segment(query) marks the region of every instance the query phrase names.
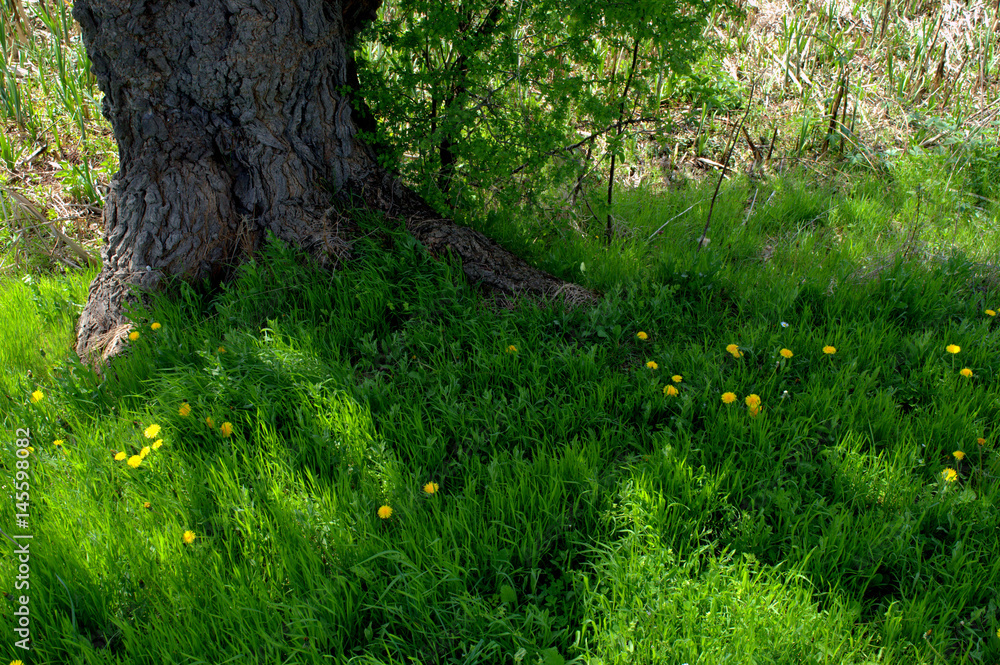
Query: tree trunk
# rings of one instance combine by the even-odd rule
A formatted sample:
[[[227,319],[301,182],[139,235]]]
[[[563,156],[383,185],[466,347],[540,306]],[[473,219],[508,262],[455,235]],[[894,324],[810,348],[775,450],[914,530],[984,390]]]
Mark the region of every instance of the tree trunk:
[[[129,328],[124,309],[142,292],[157,289],[168,275],[193,280],[224,277],[228,270],[253,253],[269,231],[331,265],[348,256],[350,245],[337,215],[331,218],[333,198],[361,200],[370,207],[405,220],[407,229],[434,255],[455,252],[469,278],[501,291],[554,296],[561,293],[574,301],[591,301],[593,293],[534,269],[481,234],[441,218],[422,199],[379,168],[373,150],[357,137],[357,125],[344,92],[352,81],[352,38],[364,22],[372,20],[381,0],[75,0],[74,8],[99,86],[104,93],[103,111],[113,127],[120,154],[120,171],[114,176],[104,212],[103,268],[93,283],[77,329],[77,352],[86,360],[106,359],[120,351]]]

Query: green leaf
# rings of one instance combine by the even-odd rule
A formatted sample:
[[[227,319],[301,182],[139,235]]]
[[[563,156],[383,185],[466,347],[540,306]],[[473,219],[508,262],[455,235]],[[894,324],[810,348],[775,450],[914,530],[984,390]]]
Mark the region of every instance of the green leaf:
[[[508,585],[503,585],[500,590],[501,601],[505,603],[511,604],[515,604],[517,600],[517,596],[516,592],[513,588]]]
[[[547,648],[542,653],[543,659],[542,661],[544,665],[564,665],[565,661],[562,655],[554,648]]]

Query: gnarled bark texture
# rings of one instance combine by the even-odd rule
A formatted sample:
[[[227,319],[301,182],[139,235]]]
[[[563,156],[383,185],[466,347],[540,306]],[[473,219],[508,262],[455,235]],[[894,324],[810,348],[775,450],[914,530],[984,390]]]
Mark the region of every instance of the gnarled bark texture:
[[[345,90],[353,78],[351,46],[355,32],[373,16],[381,0],[75,0],[73,15],[79,21],[96,78],[105,95],[103,111],[112,124],[120,155],[120,170],[114,177],[104,212],[103,268],[90,287],[89,299],[77,326],[77,351],[84,359],[106,358],[119,352],[129,326],[123,312],[135,290],[155,290],[166,275],[194,280],[216,276],[254,251],[268,231],[328,262],[346,257],[350,247],[330,213],[333,196],[359,198],[371,207],[406,220],[408,230],[435,255],[450,250],[461,258],[467,276],[499,290],[550,295],[561,293],[576,301],[593,299],[592,293],[534,269],[481,234],[440,218],[424,201],[378,167],[373,151],[358,138]]]

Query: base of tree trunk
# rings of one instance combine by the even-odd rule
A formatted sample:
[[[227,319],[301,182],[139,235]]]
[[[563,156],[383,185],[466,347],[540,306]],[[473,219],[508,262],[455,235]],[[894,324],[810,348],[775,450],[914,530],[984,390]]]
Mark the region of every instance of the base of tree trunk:
[[[566,282],[532,266],[480,232],[457,224],[441,216],[420,197],[388,174],[376,173],[358,188],[366,207],[403,221],[407,231],[436,258],[457,257],[468,280],[500,294],[561,301],[570,306],[593,303],[599,300],[597,294],[576,284]],[[129,307],[139,301],[143,294],[156,291],[163,282],[161,271],[150,265],[148,270],[109,270],[105,267],[91,285],[88,302],[78,322],[76,350],[80,357],[98,369],[126,348],[128,335],[134,329],[127,315]],[[314,228],[299,234],[299,246],[326,267],[334,269],[350,256],[350,237],[353,224],[334,223],[331,229],[327,214],[320,225],[324,233],[317,233]],[[215,264],[211,277],[231,273],[238,263],[258,251],[264,229],[244,230],[240,234],[240,253],[227,264]],[[128,263],[120,254],[116,263]],[[289,234],[286,228],[282,236],[287,239]]]

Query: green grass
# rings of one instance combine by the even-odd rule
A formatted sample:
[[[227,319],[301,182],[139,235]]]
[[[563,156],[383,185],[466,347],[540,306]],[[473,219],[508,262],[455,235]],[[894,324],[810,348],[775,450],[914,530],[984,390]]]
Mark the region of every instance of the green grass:
[[[0,281],[0,317],[4,333],[0,341],[0,388],[6,393],[22,393],[33,383],[28,379],[47,380],[53,358],[61,358],[74,342],[76,317],[87,296],[87,287],[97,272],[75,272],[62,277],[34,277],[26,274],[21,280]]]
[[[590,207],[569,210],[554,192],[555,212],[472,211],[466,219],[541,267],[605,293],[598,306],[574,310],[524,301],[499,309],[466,284],[456,266],[427,258],[405,235],[370,219],[351,263],[332,275],[280,246],[270,248],[218,294],[180,285],[134,314],[138,338],[104,375],[96,375],[73,356],[74,324],[91,280],[6,190],[16,191],[93,247],[96,239],[76,215],[92,215],[117,161],[113,141],[68,7],[27,1],[26,41],[16,44],[8,6],[0,10],[0,219],[0,416],[5,430],[0,455],[10,485],[27,472],[29,527],[17,527],[13,501],[0,520],[5,533],[31,533],[30,590],[14,588],[19,563],[11,548],[0,549],[5,614],[29,596],[33,652],[4,643],[7,657],[31,663],[768,663],[991,663],[1000,659],[998,457],[998,346],[996,253],[1000,192],[992,100],[998,63],[985,20],[960,36],[953,21],[934,42],[935,10],[913,3],[890,9],[885,36],[859,49],[843,21],[879,25],[884,2],[858,2],[851,17],[770,4],[736,18],[717,14],[708,30],[720,42],[666,98],[664,123],[627,151],[644,184],[617,188],[611,211],[601,205],[601,167],[582,192]],[[747,127],[754,137],[779,129],[774,159],[760,174],[727,180],[714,207],[708,247],[697,251],[715,183],[690,177],[696,155],[721,160],[731,123],[722,115],[749,94],[745,73],[760,84]],[[829,142],[829,101],[842,70],[850,74],[849,115],[831,145],[832,163],[805,161]],[[19,429],[31,429],[28,469],[17,467]],[[958,37],[973,43],[975,67],[963,65]],[[665,190],[655,165],[666,155],[673,185]],[[609,211],[619,233],[609,247],[602,232]],[[942,87],[930,89],[940,58],[947,64]],[[740,142],[733,163],[748,165],[750,148]],[[751,393],[762,401],[755,417],[744,402]],[[124,461],[151,446],[136,469]]]
[[[867,278],[845,242],[822,244],[790,216],[767,222],[778,241],[766,266],[751,256],[767,225],[742,227],[741,194],[717,205],[713,245],[696,255],[647,244],[645,231],[615,250],[566,243],[590,268],[576,277],[607,291],[598,306],[573,310],[524,302],[511,310],[490,309],[454,266],[428,258],[404,233],[370,228],[352,263],[331,275],[288,250],[274,246],[214,297],[182,285],[135,316],[138,340],[100,377],[74,360],[65,302],[80,302],[87,276],[4,288],[0,305],[36,321],[19,336],[5,336],[4,466],[13,474],[15,428],[31,428],[30,480],[32,662],[482,662],[795,662],[840,663],[989,662],[1000,654],[998,517],[997,384],[995,290],[981,291],[976,265],[957,250],[943,260],[898,259]],[[138,455],[154,422],[163,443],[133,469],[114,455]],[[788,182],[775,196],[825,203],[827,195]],[[668,198],[635,223],[653,228],[674,203]],[[5,552],[0,563],[4,579],[14,580],[17,560]],[[762,399],[757,417],[743,403],[751,392]],[[4,531],[19,533],[10,510],[2,520]],[[53,348],[43,358],[25,336]],[[719,397],[730,390],[740,399],[726,406]],[[850,205],[882,206],[863,197]]]

